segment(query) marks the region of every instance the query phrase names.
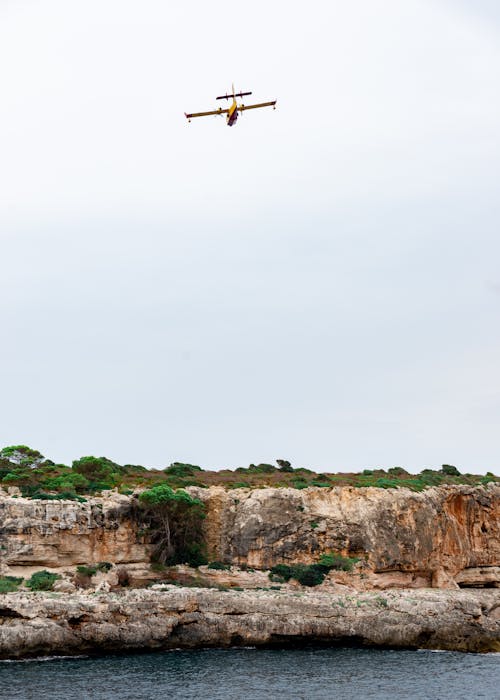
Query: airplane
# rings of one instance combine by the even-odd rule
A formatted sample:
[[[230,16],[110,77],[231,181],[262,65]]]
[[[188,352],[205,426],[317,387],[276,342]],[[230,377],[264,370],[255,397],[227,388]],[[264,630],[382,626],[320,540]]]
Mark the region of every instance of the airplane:
[[[253,92],[245,92],[235,93],[233,84],[231,93],[216,97],[217,100],[225,99],[228,100],[232,98],[232,103],[227,110],[220,108],[217,110],[197,113],[185,114],[186,117],[190,123],[192,118],[213,115],[226,115],[226,121],[228,126],[233,126],[237,121],[239,113],[249,109],[253,109],[272,106],[274,110],[277,100],[267,102],[249,105],[245,105],[242,103],[238,105],[236,101],[236,97],[241,97],[251,95]]]

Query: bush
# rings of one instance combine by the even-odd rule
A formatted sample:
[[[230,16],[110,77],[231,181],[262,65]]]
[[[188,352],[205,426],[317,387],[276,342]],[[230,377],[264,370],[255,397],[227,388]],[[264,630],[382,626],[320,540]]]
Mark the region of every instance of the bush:
[[[62,492],[75,492],[84,493],[89,486],[89,480],[79,472],[75,472],[53,477],[49,477],[42,482],[45,489],[54,490]]]
[[[60,575],[52,573],[46,570],[35,572],[25,585],[33,591],[48,591],[53,589],[53,586],[56,580],[61,578]]]
[[[310,587],[318,585],[323,582],[325,575],[325,570],[318,564],[307,565],[301,564],[292,565],[278,564],[270,570],[269,578],[274,582],[286,582],[293,578],[303,585]]]
[[[442,473],[448,476],[459,476],[461,475],[459,471],[455,466],[446,464],[443,464],[441,470]]]
[[[97,569],[100,571],[105,573],[109,571],[113,566],[113,564],[109,562],[99,562],[97,565]]]
[[[120,478],[120,466],[107,458],[103,457],[86,456],[72,462],[73,471],[83,476],[88,482],[87,487],[88,491],[94,491],[110,489],[114,487]]]
[[[311,587],[322,583],[326,575],[331,569],[351,571],[353,567],[359,560],[358,558],[350,558],[334,553],[330,553],[321,555],[318,563],[309,565],[299,564],[293,565],[279,564],[272,567],[269,574],[269,578],[274,582],[286,582],[293,578],[303,585]]]
[[[86,502],[86,499],[82,496],[77,495],[74,490],[60,492],[56,494],[48,493],[40,489],[40,486],[32,485],[28,485],[26,486],[20,486],[23,497],[38,500],[75,500],[79,502]]]
[[[166,474],[179,477],[187,477],[192,476],[198,472],[204,471],[198,466],[184,463],[174,462],[168,467],[164,471]]]
[[[248,469],[248,470],[252,472],[263,473],[273,473],[277,471],[277,468],[270,464],[265,463],[261,463],[257,465],[251,464]]]
[[[292,483],[292,487],[296,489],[300,490],[304,489],[308,487],[308,482],[303,479],[295,479]]]
[[[351,558],[335,553],[322,554],[319,560],[319,565],[328,571],[332,569],[338,570],[351,571],[353,567],[359,560],[358,558]]]
[[[389,478],[384,477],[376,479],[375,483],[375,487],[380,488],[388,489],[389,488],[397,488],[401,485],[399,481]]]
[[[294,578],[302,585],[312,587],[321,584],[325,577],[325,571],[318,565],[315,564],[311,565],[299,566],[294,567]]]
[[[106,573],[111,569],[113,565],[109,562],[100,562],[100,563],[93,565],[88,566],[84,565],[77,565],[77,572],[85,576],[93,577],[97,572],[102,572]]]
[[[292,567],[288,565],[284,564],[278,564],[270,569],[270,576],[271,580],[276,580],[280,579],[284,581],[288,581],[292,576]],[[275,579],[272,578],[274,575]]]
[[[208,568],[210,569],[217,570],[230,570],[231,566],[219,561],[213,561],[208,564]]]
[[[397,466],[396,467],[392,467],[387,470],[389,474],[395,475],[396,476],[400,476],[407,475],[408,473],[404,468]]]
[[[14,592],[18,590],[18,586],[25,580],[21,577],[5,576],[0,576],[0,594]]]
[[[311,482],[311,486],[313,486],[323,488],[327,488],[331,486],[331,484],[328,480],[326,483],[323,479],[317,478],[319,479],[313,479]]]

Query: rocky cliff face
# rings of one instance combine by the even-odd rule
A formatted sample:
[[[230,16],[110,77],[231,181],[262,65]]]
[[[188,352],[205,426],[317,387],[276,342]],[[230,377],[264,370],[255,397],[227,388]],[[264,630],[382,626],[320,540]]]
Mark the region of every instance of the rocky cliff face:
[[[226,491],[222,489],[196,490],[196,495],[206,501],[208,509],[206,524],[207,542],[214,558],[258,568],[268,568],[277,563],[314,562],[322,552],[334,551],[361,558],[367,565],[367,573],[375,585],[455,586],[455,577],[463,585],[478,585],[500,583],[497,568],[500,564],[500,488],[492,484],[485,487],[475,488],[460,486],[434,488],[418,493],[404,489],[388,490],[370,488],[296,489],[267,489]]]
[[[41,654],[72,654],[134,649],[185,648],[215,646],[278,645],[309,642],[412,648],[426,648],[481,652],[500,651],[500,601],[497,591],[391,591],[386,594],[366,593],[356,596],[311,592],[300,594],[277,592],[221,592],[203,589],[172,588],[162,591],[145,590],[124,592],[120,595],[6,594],[0,599],[0,658],[16,658]]]
[[[144,562],[149,560],[148,551],[137,525],[128,516],[129,498],[113,494],[110,498],[92,499],[86,503],[71,501],[48,501],[17,498],[0,498],[0,567],[58,568],[103,561],[115,563]]]
[[[206,502],[208,514],[204,524],[210,559],[264,569],[279,563],[315,562],[321,553],[333,551],[360,558],[365,563],[357,581],[364,587],[423,587],[492,586],[500,584],[500,486],[490,484],[484,487],[446,486],[415,493],[405,489],[396,490],[341,488],[226,490],[220,488],[200,489],[192,487],[190,491]],[[130,498],[114,494],[108,498],[94,499],[82,504],[70,501],[38,501],[0,497],[0,562],[5,570],[19,567],[56,568],[107,561],[115,563],[148,562],[148,548],[137,524],[128,515]]]

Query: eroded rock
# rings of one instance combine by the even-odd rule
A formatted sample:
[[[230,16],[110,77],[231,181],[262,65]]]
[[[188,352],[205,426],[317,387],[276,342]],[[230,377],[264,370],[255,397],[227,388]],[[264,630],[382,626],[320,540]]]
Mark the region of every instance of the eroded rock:
[[[309,591],[303,594],[265,591],[225,592],[203,589],[169,587],[165,590],[128,591],[121,594],[68,595],[40,594],[8,594],[3,597],[3,617],[0,609],[0,657],[11,658],[42,654],[70,654],[139,649],[218,647],[253,645],[262,646],[309,642],[379,646],[398,648],[426,648],[481,652],[500,651],[500,593],[495,590],[473,591],[395,590],[382,594],[373,592],[332,594]]]

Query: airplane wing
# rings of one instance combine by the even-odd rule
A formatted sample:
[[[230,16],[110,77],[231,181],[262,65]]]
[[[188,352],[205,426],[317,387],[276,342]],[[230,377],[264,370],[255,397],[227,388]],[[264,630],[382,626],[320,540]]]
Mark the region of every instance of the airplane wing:
[[[238,111],[243,111],[245,110],[259,108],[271,106],[275,106],[277,101],[276,100],[274,101],[268,102],[250,105],[242,105],[238,107]]]
[[[200,117],[212,115],[216,115],[228,113],[229,109],[221,109],[223,108],[212,111],[197,113],[190,113],[192,114],[185,113],[186,118],[189,119],[196,117]]]

